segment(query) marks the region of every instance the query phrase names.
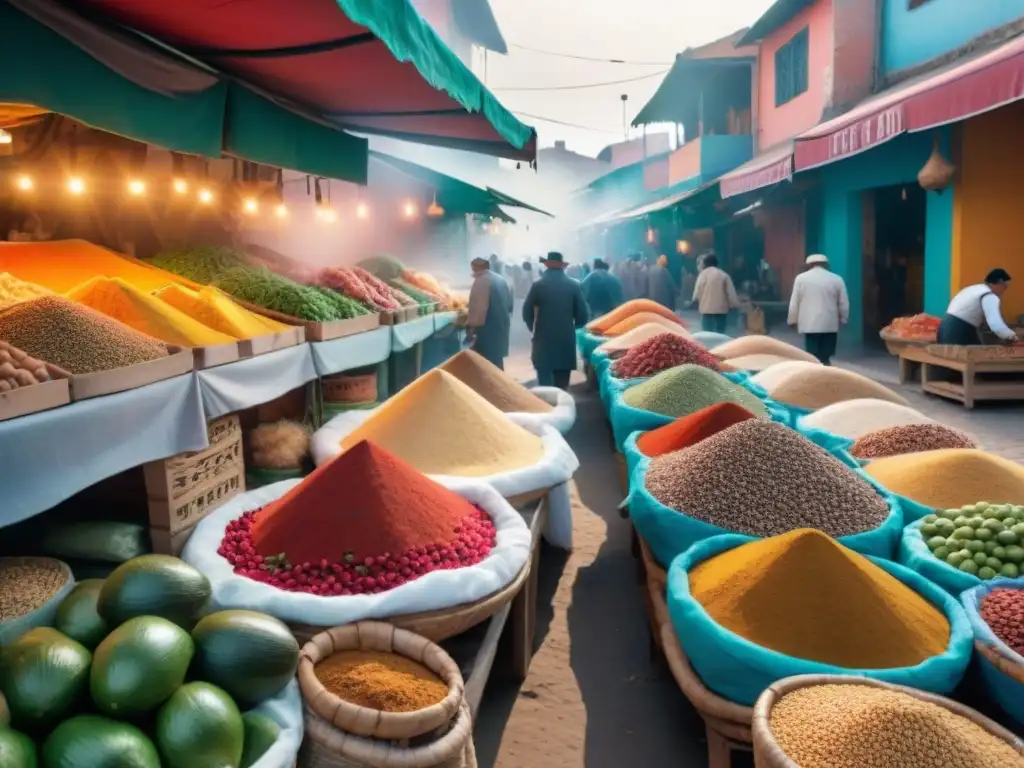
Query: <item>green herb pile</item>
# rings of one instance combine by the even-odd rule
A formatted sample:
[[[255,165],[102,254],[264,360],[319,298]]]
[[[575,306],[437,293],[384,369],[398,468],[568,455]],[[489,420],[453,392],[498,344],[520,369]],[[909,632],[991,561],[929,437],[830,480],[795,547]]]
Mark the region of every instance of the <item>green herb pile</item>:
[[[313,322],[325,322],[356,317],[367,313],[366,309],[353,299],[320,287],[304,286],[271,272],[265,268],[254,268],[236,267],[221,274],[214,284],[236,298],[277,312]]]
[[[174,273],[198,283],[207,285],[212,283],[228,270],[248,266],[242,255],[230,248],[217,246],[198,246],[164,251],[153,258],[150,263],[154,266]]]
[[[387,254],[376,255],[359,262],[358,265],[377,277],[384,280],[389,281],[400,277],[406,266],[398,259]]]

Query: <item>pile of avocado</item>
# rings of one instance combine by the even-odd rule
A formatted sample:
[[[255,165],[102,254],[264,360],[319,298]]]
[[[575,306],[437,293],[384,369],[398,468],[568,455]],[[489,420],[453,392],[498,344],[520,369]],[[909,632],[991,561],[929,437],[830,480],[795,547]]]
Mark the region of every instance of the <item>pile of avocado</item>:
[[[925,517],[920,525],[920,532],[932,556],[959,570],[987,581],[997,577],[1018,578],[1024,570],[1024,506],[1018,505],[980,502],[957,509],[944,510]]]
[[[36,627],[0,650],[0,767],[13,768],[250,768],[277,741],[279,724],[252,709],[281,692],[295,676],[300,648],[285,624],[270,616],[252,611],[207,612],[212,590],[206,576],[177,558],[148,554],[122,564],[105,580],[81,581],[60,605],[54,627]]]

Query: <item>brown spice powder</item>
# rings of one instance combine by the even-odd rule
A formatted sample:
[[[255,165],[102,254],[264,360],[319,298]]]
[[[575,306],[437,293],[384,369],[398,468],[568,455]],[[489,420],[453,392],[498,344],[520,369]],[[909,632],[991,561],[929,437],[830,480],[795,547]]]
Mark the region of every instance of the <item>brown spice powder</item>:
[[[440,677],[419,663],[397,654],[369,651],[344,651],[332,655],[315,666],[315,674],[322,684],[332,693],[353,704],[385,712],[414,712],[439,703],[448,695],[448,686]]]

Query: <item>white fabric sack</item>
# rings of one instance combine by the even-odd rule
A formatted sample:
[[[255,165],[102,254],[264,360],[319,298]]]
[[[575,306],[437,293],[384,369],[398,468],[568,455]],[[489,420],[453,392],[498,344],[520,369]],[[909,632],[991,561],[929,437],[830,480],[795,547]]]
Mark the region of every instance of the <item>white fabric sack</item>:
[[[267,717],[276,723],[281,729],[278,738],[268,751],[253,764],[252,768],[293,768],[303,739],[304,727],[302,702],[297,680],[293,679],[278,695],[268,700],[252,710]]]
[[[467,478],[492,485],[503,497],[508,498],[547,487],[552,487],[549,499],[547,522],[543,533],[546,540],[552,545],[565,550],[572,549],[572,517],[568,483],[579,466],[578,458],[558,431],[534,414],[514,414],[504,414],[513,422],[543,439],[544,459],[532,466],[492,475]],[[373,414],[375,409],[341,413],[315,432],[311,441],[311,453],[317,467],[341,453],[341,441]],[[433,479],[451,488],[450,482],[468,479],[442,475],[427,475]]]
[[[576,408],[574,398],[568,393],[556,387],[542,387],[538,386],[530,388],[531,392],[553,407],[553,411],[546,413],[532,413],[528,414],[553,427],[563,435],[568,433],[575,424],[576,416]]]
[[[180,557],[201,571],[211,581],[213,606],[216,610],[243,609],[261,611],[287,622],[324,626],[338,626],[368,619],[386,619],[393,616],[450,608],[482,599],[508,586],[526,563],[532,548],[531,534],[523,518],[496,490],[484,483],[454,478],[434,479],[487,512],[496,528],[496,545],[484,560],[475,565],[454,570],[438,570],[379,594],[327,597],[283,590],[234,573],[232,566],[217,552],[229,523],[247,511],[257,509],[282,496],[303,480],[287,480],[244,493],[204,518],[197,526]]]

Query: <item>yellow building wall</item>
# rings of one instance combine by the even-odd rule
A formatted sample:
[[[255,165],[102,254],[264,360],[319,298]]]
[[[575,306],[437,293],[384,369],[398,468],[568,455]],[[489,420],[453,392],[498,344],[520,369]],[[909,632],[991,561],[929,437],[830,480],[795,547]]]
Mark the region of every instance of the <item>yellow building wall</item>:
[[[953,294],[965,286],[981,282],[988,271],[996,267],[1005,268],[1014,279],[1002,302],[1003,318],[1012,325],[1024,310],[1024,139],[1024,102],[1019,102],[966,121],[961,127],[961,141],[954,201],[951,277]]]

